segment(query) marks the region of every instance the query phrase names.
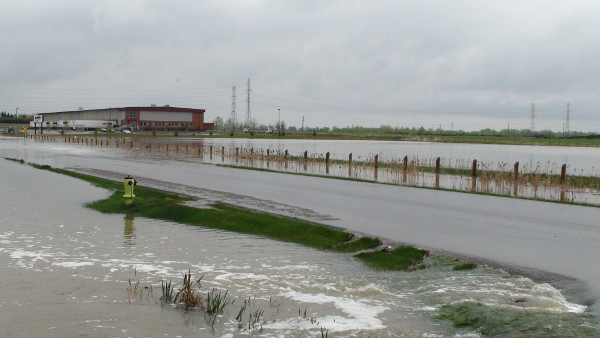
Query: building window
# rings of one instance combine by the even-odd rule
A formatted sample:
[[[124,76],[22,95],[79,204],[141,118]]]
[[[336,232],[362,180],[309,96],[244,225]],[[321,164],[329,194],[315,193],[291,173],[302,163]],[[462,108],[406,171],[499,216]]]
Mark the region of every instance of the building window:
[[[129,117],[132,118],[136,118],[136,112],[134,111],[130,111],[129,113]]]

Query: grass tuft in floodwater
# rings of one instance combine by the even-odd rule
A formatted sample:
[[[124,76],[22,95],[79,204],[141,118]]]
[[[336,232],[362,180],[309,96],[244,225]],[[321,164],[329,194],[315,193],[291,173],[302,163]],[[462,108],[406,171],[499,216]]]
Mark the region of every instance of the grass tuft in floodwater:
[[[463,263],[458,263],[453,266],[452,270],[456,271],[469,270],[475,269],[477,266],[477,264],[468,262],[461,262]]]
[[[424,260],[423,259],[430,253],[428,251],[408,246],[400,246],[390,251],[384,250],[372,252],[364,252],[356,255],[356,257],[375,269],[389,270],[411,270]]]
[[[554,337],[577,336],[596,336],[598,331],[597,324],[593,323],[593,317],[574,313],[557,313],[522,309],[496,308],[479,303],[466,302],[458,304],[441,306],[436,319],[450,321],[457,328],[471,329],[485,336],[519,336]],[[550,325],[547,323],[555,323]]]
[[[231,302],[228,297],[228,293],[227,289],[224,293],[213,288],[207,295],[206,314],[211,315],[218,314],[222,313],[226,305],[227,305]]]
[[[174,302],[175,298],[174,290],[174,286],[171,281],[168,281],[162,280],[161,283],[162,296],[160,297],[160,301],[164,304]]]

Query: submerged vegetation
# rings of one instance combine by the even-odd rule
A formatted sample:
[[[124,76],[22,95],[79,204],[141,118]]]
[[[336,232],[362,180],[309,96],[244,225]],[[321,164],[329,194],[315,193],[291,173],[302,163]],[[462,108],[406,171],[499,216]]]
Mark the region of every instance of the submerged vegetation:
[[[367,253],[361,253],[355,256],[372,267],[384,270],[398,270],[397,267],[407,267],[403,269],[413,270],[418,264],[422,262],[429,253],[428,251],[408,246],[400,246],[390,251],[388,250],[384,250]]]
[[[460,262],[453,265],[453,269],[454,271],[469,270],[475,269],[477,266],[477,264],[469,262]]]
[[[596,336],[598,332],[596,327],[591,325],[592,317],[588,315],[581,315],[573,313],[559,313],[530,311],[520,308],[495,308],[476,302],[464,302],[459,304],[441,306],[437,316],[437,320],[448,320],[457,328],[462,328],[474,330],[485,336],[525,336],[548,337],[585,336]],[[549,326],[541,324],[549,322],[555,323]],[[515,328],[519,328],[519,332],[515,332]],[[564,325],[567,321],[571,324]]]

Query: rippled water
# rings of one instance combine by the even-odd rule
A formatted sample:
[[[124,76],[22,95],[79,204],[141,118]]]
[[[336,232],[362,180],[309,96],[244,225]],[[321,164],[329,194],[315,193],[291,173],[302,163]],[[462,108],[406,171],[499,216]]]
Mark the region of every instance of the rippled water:
[[[382,272],[369,269],[350,255],[326,252],[251,236],[141,218],[101,214],[83,207],[82,203],[107,196],[107,192],[80,181],[0,159],[2,173],[0,209],[0,273],[3,286],[0,290],[0,324],[3,336],[19,335],[30,336],[164,336],[260,334],[270,336],[320,336],[323,328],[332,336],[442,336],[473,333],[467,329],[455,329],[449,322],[436,320],[437,311],[444,305],[473,301],[504,311],[546,314],[536,332],[547,334],[556,322],[578,333],[583,328],[599,331],[596,319],[584,314],[585,306],[574,304],[549,284],[538,284],[528,278],[511,275],[501,270],[484,266],[468,271],[452,271],[453,262],[437,255],[426,260],[427,268],[411,272]],[[234,304],[228,306],[224,314],[216,318],[159,305],[161,279],[179,282],[186,271],[201,279],[204,293],[214,287],[227,291]],[[129,295],[129,280],[153,288],[152,294],[148,288],[142,297]],[[255,326],[248,327],[249,312],[263,310],[265,314]],[[250,304],[240,324],[234,318],[244,301],[249,299]]]

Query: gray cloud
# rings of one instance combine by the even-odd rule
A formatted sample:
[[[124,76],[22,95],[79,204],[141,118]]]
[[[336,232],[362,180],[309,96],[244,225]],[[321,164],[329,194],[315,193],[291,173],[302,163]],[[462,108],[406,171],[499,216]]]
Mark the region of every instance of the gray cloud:
[[[582,129],[599,128],[598,109],[599,47],[600,24],[596,18],[600,4],[582,1],[568,3],[539,1],[482,2],[478,1],[252,1],[236,2],[214,1],[102,1],[34,1],[5,3],[0,14],[0,44],[4,47],[0,65],[0,109],[11,111],[18,106],[26,112],[156,103],[206,108],[208,120],[218,115],[228,118],[231,101],[231,86],[238,85],[238,116],[243,115],[245,82],[250,77],[253,84],[253,114],[260,122],[273,123],[277,107],[286,113],[288,124],[299,125],[303,115],[313,125],[412,125],[450,123],[466,129],[487,127],[504,128],[504,122],[527,129],[527,113],[531,102],[537,102],[540,122],[558,130],[566,102],[573,102],[573,127],[581,120]]]

